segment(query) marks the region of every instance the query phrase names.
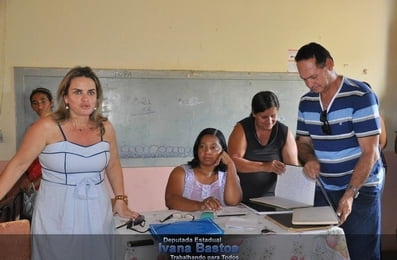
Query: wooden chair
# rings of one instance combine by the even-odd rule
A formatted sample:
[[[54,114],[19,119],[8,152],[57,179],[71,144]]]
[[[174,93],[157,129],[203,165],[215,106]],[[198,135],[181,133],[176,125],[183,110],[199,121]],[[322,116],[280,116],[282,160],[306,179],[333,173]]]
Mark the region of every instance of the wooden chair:
[[[12,259],[15,260],[26,260],[30,259],[31,255],[31,243],[30,228],[30,224],[28,220],[15,220],[17,221],[12,221],[0,223],[0,260]]]
[[[20,185],[20,181],[18,181],[6,195],[0,201],[0,222],[4,222],[17,220],[20,216],[22,211],[23,203],[23,193],[21,190]]]

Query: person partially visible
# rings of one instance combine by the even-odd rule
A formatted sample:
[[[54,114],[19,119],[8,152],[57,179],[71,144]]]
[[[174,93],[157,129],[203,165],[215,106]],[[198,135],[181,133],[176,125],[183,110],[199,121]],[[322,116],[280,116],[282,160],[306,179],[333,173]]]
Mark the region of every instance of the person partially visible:
[[[186,164],[174,168],[170,174],[167,184],[165,194],[165,200],[166,206],[170,209],[185,211],[203,211],[207,210],[214,211],[219,210],[226,205],[230,206],[237,205],[241,201],[242,193],[235,166],[227,151],[227,147],[225,137],[221,131],[213,128],[206,128],[200,132],[194,144],[193,150],[194,158]]]
[[[379,116],[381,127],[381,133],[379,137],[379,142],[380,148],[382,152],[382,162],[383,160],[385,164],[387,162],[384,160],[383,151],[386,147],[387,143],[387,132],[385,123],[383,117],[381,115]]]
[[[395,153],[397,153],[397,135],[395,136],[395,140],[394,149]],[[397,131],[395,131],[396,135],[397,133]]]
[[[26,172],[10,190],[5,198],[8,200],[12,199],[12,206],[8,206],[11,212],[9,220],[14,220],[18,218],[31,220],[33,212],[33,207],[35,196],[40,184],[41,176],[41,167],[37,157],[26,171]],[[53,98],[51,93],[48,89],[39,87],[33,90],[29,97],[30,103],[32,108],[40,118],[45,116],[52,112],[53,103]],[[18,197],[18,196],[22,196],[22,202]]]
[[[278,174],[284,173],[286,169],[286,164],[293,165],[298,165],[297,149],[294,136],[288,127],[282,123],[278,121],[278,113],[280,106],[277,96],[272,91],[262,91],[255,94],[252,99],[250,116],[239,121],[235,126],[228,140],[228,151],[236,166],[240,180],[243,193],[243,202],[248,202],[250,198],[260,197],[274,194],[274,189]]]
[[[384,171],[379,154],[379,136],[381,132],[381,124],[379,116],[378,97],[364,82],[338,75],[334,68],[334,61],[329,51],[319,44],[312,42],[301,47],[298,51],[295,58],[299,75],[310,91],[300,98],[297,125],[297,141],[299,158],[304,166],[304,172],[308,177],[319,180],[323,185],[331,201],[336,207],[336,212],[340,217],[340,225],[345,232],[348,249],[351,259],[380,259],[381,203],[381,197],[384,175]],[[315,206],[329,205],[319,189],[315,196]]]
[[[23,199],[22,211],[20,217],[22,219],[28,219],[31,221],[36,193],[39,188],[42,173],[41,172],[41,166],[37,157],[29,167],[26,172],[21,178],[20,183],[20,189],[24,192]],[[31,108],[35,111],[39,118],[43,118],[51,113],[54,105],[53,97],[50,91],[46,88],[39,87],[33,90],[30,95],[30,100]]]
[[[33,90],[30,95],[30,101],[31,107],[36,113],[40,119],[50,114],[52,111],[54,104],[52,93],[46,88],[39,87]],[[38,159],[37,157],[29,167],[27,171],[27,177],[30,182],[22,188],[25,190],[29,188],[28,186],[30,186],[36,190],[38,190],[40,184],[41,174],[41,166]],[[26,182],[23,183],[26,184]]]
[[[125,192],[121,165],[119,157],[115,132],[111,122],[101,114],[103,95],[103,90],[98,78],[90,67],[74,67],[65,76],[58,87],[57,96],[58,107],[55,112],[48,116],[39,119],[28,128],[21,145],[14,157],[10,160],[0,175],[0,200],[27,169],[33,160],[39,156],[39,160],[42,167],[42,179],[36,199],[32,221],[32,235],[61,235],[65,236],[33,236],[33,246],[32,259],[83,259],[90,255],[94,259],[111,259],[112,250],[108,240],[112,236],[76,236],[84,234],[114,234],[113,214],[117,214],[122,217],[135,219],[139,214],[129,209]],[[115,196],[115,202],[112,209],[111,201],[105,181],[105,173]]]
[[[46,88],[39,87],[33,90],[30,95],[30,100],[31,108],[35,111],[39,118],[43,118],[51,113],[54,105],[53,97],[51,91]],[[36,158],[28,169],[27,172],[29,180],[31,181],[35,189],[38,190],[40,184],[41,174],[41,166],[39,162],[38,158]]]
[[[36,88],[31,92],[30,97],[30,101],[31,107],[36,113],[40,118],[42,118],[50,114],[52,111],[54,104],[53,98],[52,94],[49,89],[41,87],[37,88]]]
[[[381,126],[381,132],[379,136],[379,144],[380,154],[383,165],[385,169],[385,175],[387,172],[387,163],[386,158],[383,151],[386,147],[387,143],[387,132],[385,123],[383,118],[380,113],[379,116],[379,118]],[[372,89],[371,85],[367,82],[363,82],[368,85],[368,87]]]
[[[387,142],[387,132],[385,123],[383,118],[380,114],[379,116],[381,132],[379,136],[379,143],[380,155],[382,163],[384,168],[385,174],[387,174],[387,171],[388,167],[386,157],[384,153],[384,149],[386,148]]]

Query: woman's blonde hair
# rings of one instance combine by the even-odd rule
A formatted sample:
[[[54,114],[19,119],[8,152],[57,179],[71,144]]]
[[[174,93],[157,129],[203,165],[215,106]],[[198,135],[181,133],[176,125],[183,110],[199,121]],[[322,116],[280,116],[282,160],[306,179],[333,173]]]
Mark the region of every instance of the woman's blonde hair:
[[[97,97],[95,110],[91,113],[89,117],[90,121],[94,122],[96,126],[100,129],[101,134],[103,135],[105,131],[103,124],[107,119],[106,117],[102,115],[102,111],[103,91],[102,87],[98,78],[90,67],[82,67],[78,66],[71,69],[65,76],[58,87],[57,96],[58,105],[57,110],[53,113],[53,117],[57,122],[62,122],[70,118],[70,112],[65,102],[64,98],[68,93],[70,87],[71,81],[75,78],[80,77],[84,77],[89,78],[93,80],[95,84]]]

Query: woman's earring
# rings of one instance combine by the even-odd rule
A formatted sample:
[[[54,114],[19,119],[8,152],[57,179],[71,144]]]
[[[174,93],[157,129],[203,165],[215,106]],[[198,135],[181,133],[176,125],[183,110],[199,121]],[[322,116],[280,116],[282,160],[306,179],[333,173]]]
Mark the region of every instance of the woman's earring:
[[[69,105],[67,103],[65,107],[67,111],[68,109],[69,111]]]

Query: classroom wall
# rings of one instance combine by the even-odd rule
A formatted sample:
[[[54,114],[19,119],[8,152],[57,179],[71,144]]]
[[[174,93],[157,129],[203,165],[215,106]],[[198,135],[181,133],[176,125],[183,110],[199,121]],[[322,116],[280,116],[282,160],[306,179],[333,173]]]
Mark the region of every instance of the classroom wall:
[[[77,65],[88,65],[94,68],[235,71],[283,72],[287,71],[287,50],[297,48],[310,41],[317,41],[329,48],[335,60],[337,72],[369,82],[378,94],[382,105],[382,113],[389,131],[389,150],[393,149],[394,132],[397,128],[397,119],[393,113],[397,94],[394,90],[397,79],[396,67],[397,49],[396,3],[392,0],[336,0],[332,1],[306,0],[297,1],[249,0],[190,1],[178,0],[161,1],[145,0],[120,0],[116,1],[98,0],[71,0],[67,1],[53,0],[0,0],[0,128],[3,134],[3,141],[0,145],[0,159],[4,164],[15,152],[16,135],[15,128],[15,97],[13,68],[17,66],[32,67],[71,67]],[[123,168],[128,193],[133,197],[129,199],[139,211],[163,207],[164,184],[171,168],[158,167],[154,168]],[[148,191],[146,181],[150,184],[153,195],[142,201]]]
[[[52,67],[71,67],[77,65],[89,65],[96,68],[157,69],[174,70],[250,71],[285,72],[287,67],[287,49],[297,48],[310,41],[317,41],[329,48],[334,57],[338,72],[370,82],[379,95],[387,125],[393,130],[397,129],[397,120],[388,112],[397,94],[392,90],[397,74],[392,72],[396,66],[396,51],[390,48],[395,45],[395,0],[350,0],[320,1],[316,0],[288,1],[253,0],[188,1],[178,0],[163,1],[143,0],[120,0],[113,2],[102,0],[69,1],[51,0],[0,0],[1,13],[0,26],[2,39],[0,43],[1,56],[0,85],[1,104],[0,121],[4,142],[0,144],[0,160],[8,160],[15,152],[15,100],[13,66]]]

